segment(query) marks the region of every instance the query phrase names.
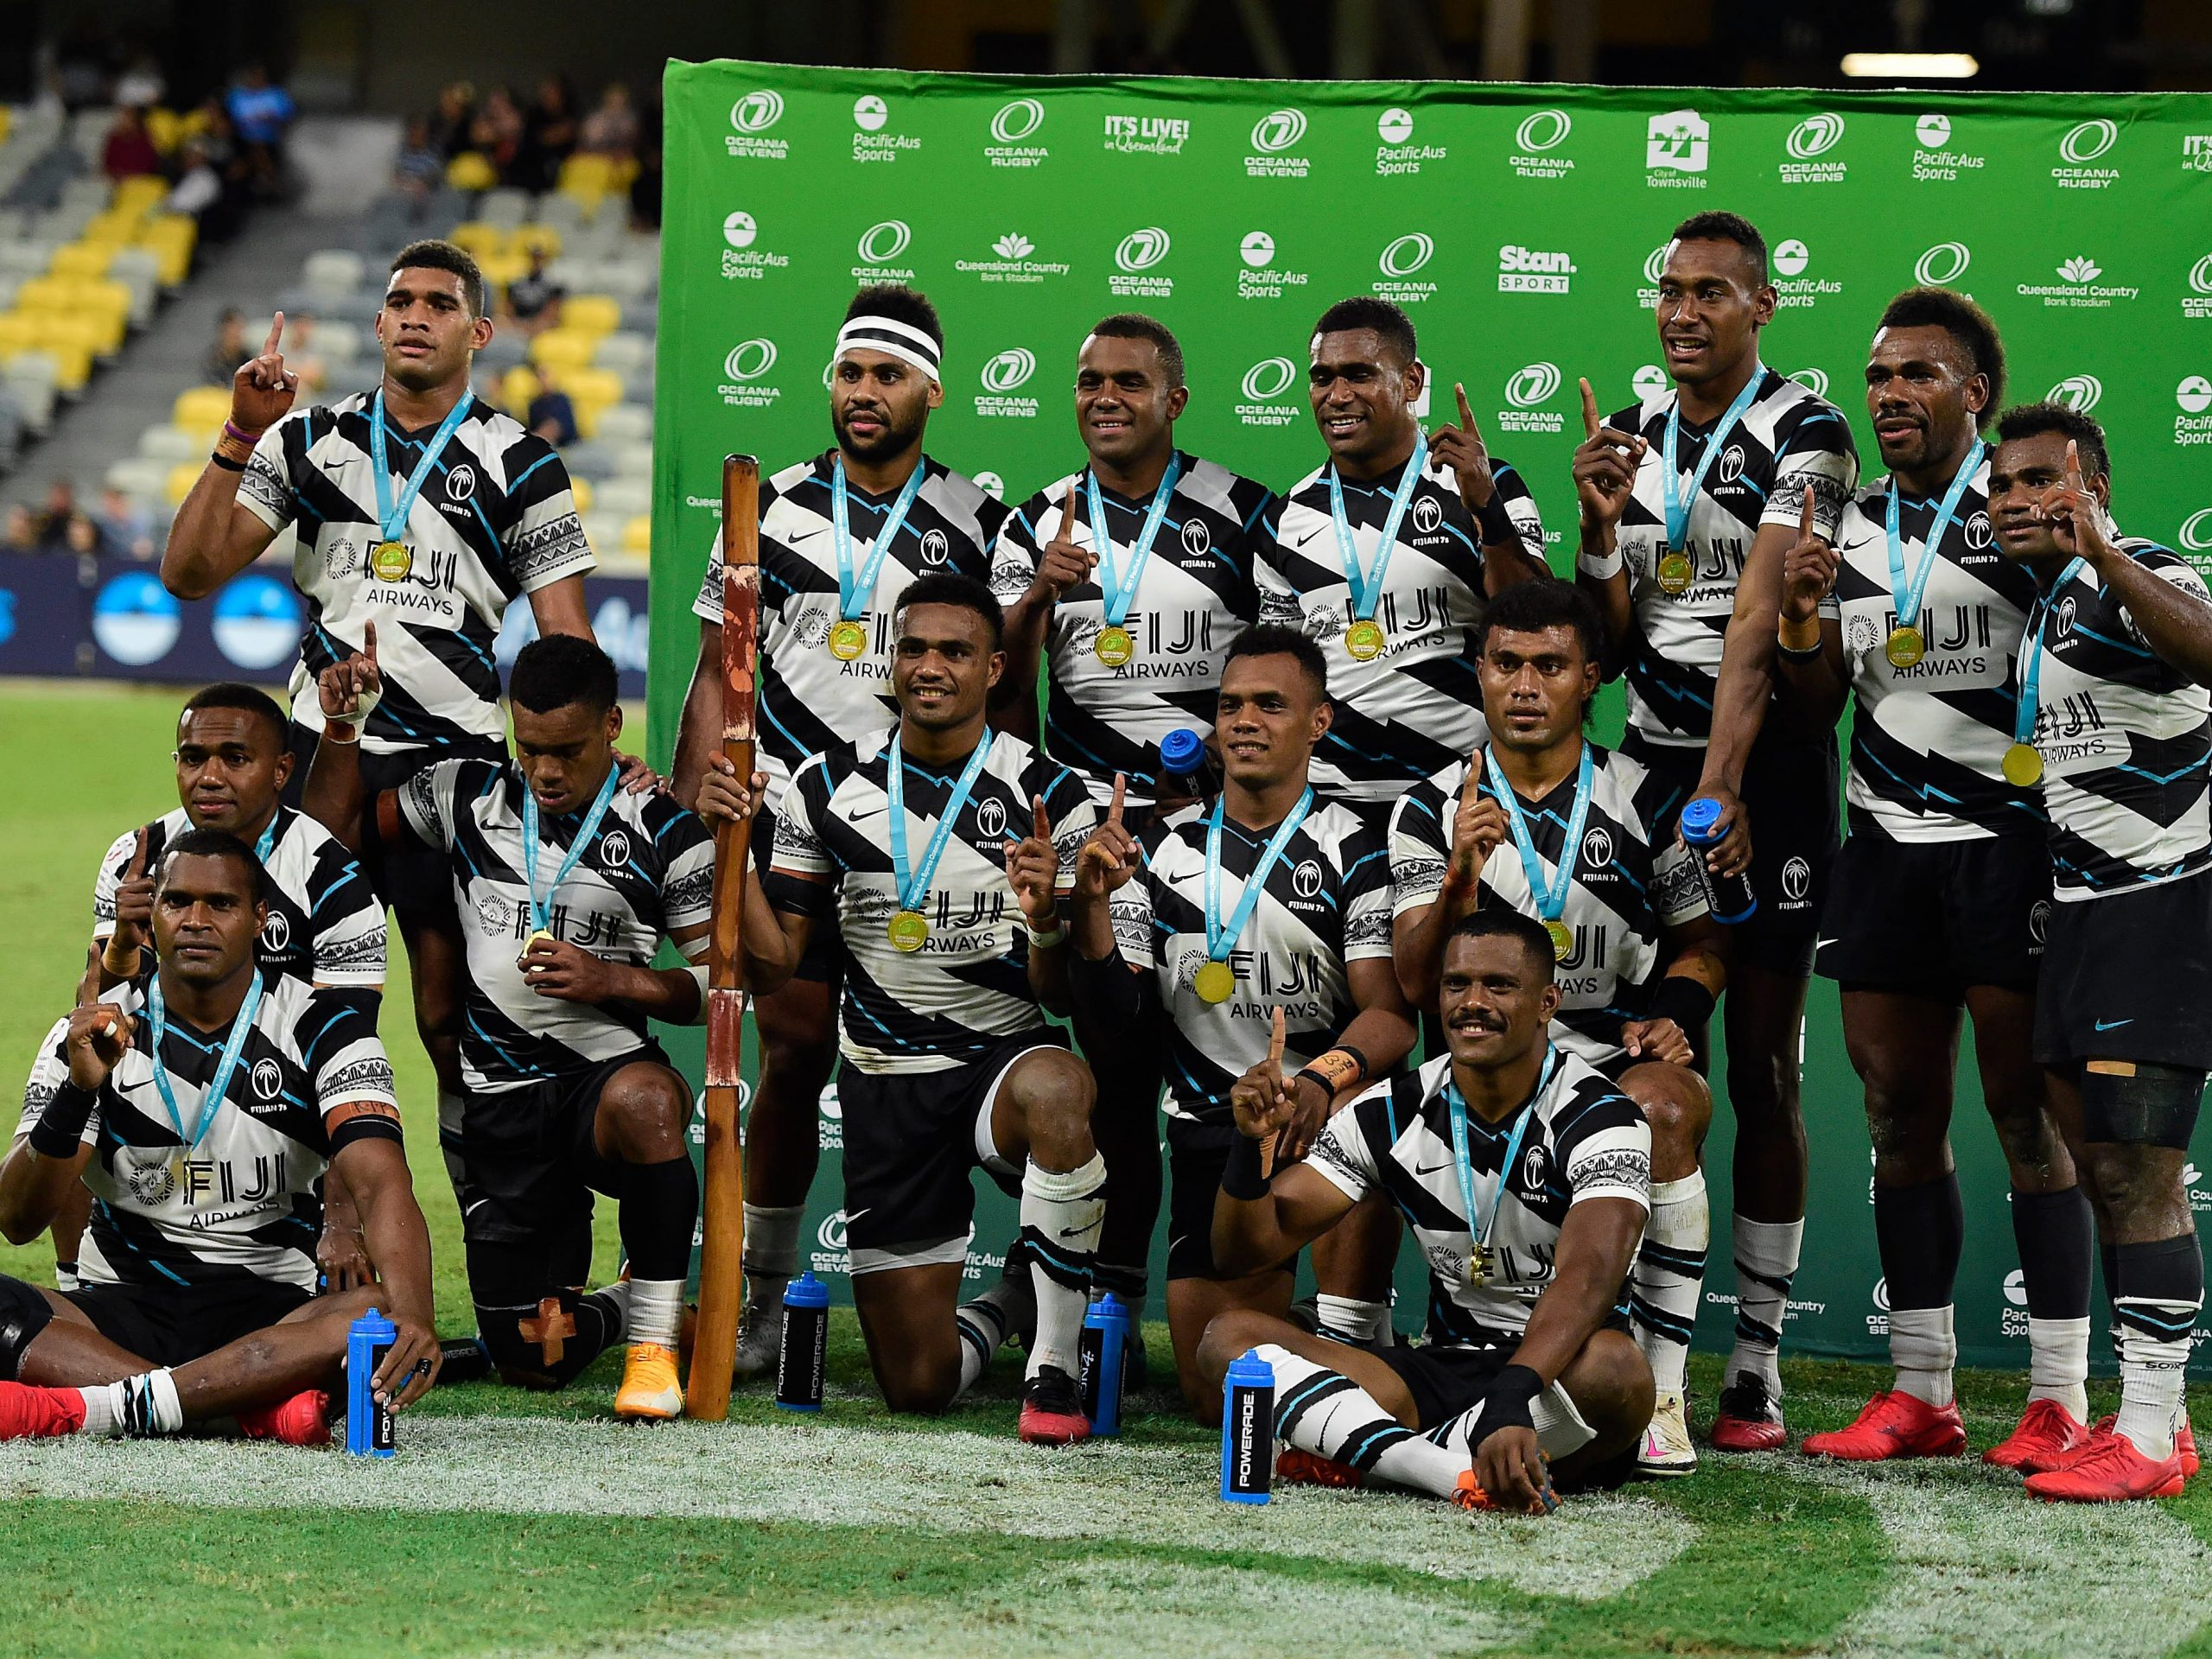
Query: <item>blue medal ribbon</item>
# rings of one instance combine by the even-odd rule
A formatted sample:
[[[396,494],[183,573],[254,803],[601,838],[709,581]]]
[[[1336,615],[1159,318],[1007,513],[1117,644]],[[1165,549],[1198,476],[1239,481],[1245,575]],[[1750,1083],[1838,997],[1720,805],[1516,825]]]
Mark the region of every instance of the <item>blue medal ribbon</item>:
[[[1548,1043],[1545,1058],[1534,1091],[1516,1115],[1499,1172],[1498,1184],[1488,1218],[1482,1218],[1475,1198],[1467,1120],[1470,1109],[1455,1082],[1447,1080],[1446,1095],[1452,1131],[1456,1170],[1471,1236],[1470,1275],[1478,1253],[1485,1250],[1536,1103],[1548,1086],[1560,1058],[1558,1049]]]
[[[926,473],[926,461],[918,459],[869,545],[863,567],[855,574],[849,518],[849,491],[841,451],[834,459],[831,482],[832,527],[839,584],[839,614],[842,620],[853,621],[863,615],[874,591],[880,569],[890,547],[905,522]]]
[[[894,730],[890,748],[887,791],[888,798],[888,833],[897,897],[901,911],[920,912],[934,874],[961,813],[983,770],[995,737],[987,726],[937,820],[919,866],[910,872],[903,778],[905,765],[899,738]]]
[[[1224,962],[1234,949],[1257,905],[1268,877],[1312,809],[1315,796],[1309,784],[1292,811],[1284,819],[1265,845],[1251,874],[1245,880],[1237,903],[1225,926],[1219,919],[1221,851],[1224,799],[1217,797],[1208,821],[1204,886],[1204,910],[1209,960]]]
[[[1393,497],[1371,567],[1363,572],[1344,506],[1340,477],[1333,462],[1328,471],[1331,509],[1343,569],[1351,592],[1353,619],[1370,620],[1377,607],[1402,519],[1423,474],[1428,453],[1425,433],[1417,430],[1415,446]]]
[[[1893,611],[1897,626],[1917,627],[1924,591],[1939,555],[1940,545],[1955,516],[1956,510],[1986,453],[1986,445],[1977,437],[1942,499],[1916,569],[1908,582],[1904,569],[1901,527],[1900,492],[1897,477],[1891,475],[1886,494],[1885,530]]]
[[[2037,594],[2024,637],[2014,722],[2014,741],[2020,744],[2031,744],[2039,715],[2039,683],[2043,643],[2051,597],[2063,591],[2088,565],[2087,558],[2077,556],[2067,565],[2048,594]]]
[[[473,401],[473,395],[465,391],[443,420],[404,485],[397,501],[393,500],[386,442],[384,394],[380,386],[372,401],[371,444],[380,538],[387,542],[401,540],[415,502],[454,432],[465,419]]]
[[[1677,454],[1681,416],[1679,394],[1669,411],[1662,447],[1663,505],[1669,549],[1686,553],[1689,508],[1681,493]],[[1755,361],[1751,375],[1707,439],[1688,491],[1688,502],[1693,504],[1716,456],[1720,453],[1735,425],[1755,401],[1765,372],[1764,365]]]
[[[1503,808],[1539,918],[1547,924],[1559,920],[1571,890],[1573,872],[1593,790],[1594,768],[1590,744],[1582,744],[1574,799],[1566,824],[1561,855],[1548,880],[1516,793],[1500,769],[1492,746],[1484,745],[1485,785]]]
[[[254,849],[257,861],[265,865],[272,850],[282,810],[281,806],[273,811],[270,820],[258,837]]]
[[[255,1020],[264,988],[262,978],[257,967],[220,1055],[213,1075],[206,1089],[193,1130],[188,1135],[162,1052],[168,1029],[165,1001],[158,970],[150,976],[148,1003],[152,1031],[153,1077],[157,1092],[187,1155],[196,1153],[219,1115]]]
[[[1144,518],[1139,539],[1134,545],[1128,561],[1117,575],[1112,566],[1113,543],[1108,531],[1102,499],[1095,471],[1086,469],[1088,511],[1094,550],[1099,562],[1100,585],[1103,597],[1105,622],[1115,626],[1122,625],[1132,607],[1143,569],[1149,557],[1181,471],[1181,456],[1173,454]]]
[[[534,929],[550,932],[553,909],[560,885],[568,878],[593,840],[599,825],[616,791],[619,777],[612,765],[578,831],[559,865],[552,883],[541,897],[538,886],[540,855],[540,821],[537,801],[524,780],[522,824],[523,853]]]

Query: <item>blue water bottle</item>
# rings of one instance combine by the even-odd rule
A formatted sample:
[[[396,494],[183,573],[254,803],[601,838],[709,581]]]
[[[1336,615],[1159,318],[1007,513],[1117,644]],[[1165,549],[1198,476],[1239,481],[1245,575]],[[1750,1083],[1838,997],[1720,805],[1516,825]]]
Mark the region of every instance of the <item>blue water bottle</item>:
[[[1185,785],[1189,792],[1197,793],[1197,775],[1204,766],[1205,758],[1204,738],[1198,732],[1186,728],[1178,728],[1160,740],[1160,747],[1163,768],[1170,779]]]
[[[785,1287],[783,1303],[783,1338],[779,1363],[775,1403],[780,1408],[796,1411],[820,1411],[823,1406],[826,1382],[826,1340],[829,1299],[827,1287],[809,1270]]]
[[[373,1306],[349,1326],[346,1367],[347,1378],[346,1449],[351,1454],[387,1459],[396,1455],[395,1416],[389,1404],[378,1402],[372,1395],[373,1375],[397,1341],[397,1326]]]
[[[1271,1365],[1251,1349],[1230,1363],[1225,1375],[1222,1437],[1221,1498],[1227,1503],[1262,1503],[1268,1502],[1273,1459],[1274,1402],[1274,1377]]]
[[[1718,875],[1708,868],[1706,855],[1720,837],[1716,826],[1722,808],[1709,798],[1697,797],[1686,805],[1680,817],[1682,839],[1695,855],[1694,863],[1714,921],[1732,925],[1749,919],[1758,905],[1747,871],[1727,876]]]
[[[1078,1351],[1080,1397],[1094,1437],[1118,1435],[1124,1382],[1128,1310],[1112,1292],[1106,1292],[1086,1309]]]

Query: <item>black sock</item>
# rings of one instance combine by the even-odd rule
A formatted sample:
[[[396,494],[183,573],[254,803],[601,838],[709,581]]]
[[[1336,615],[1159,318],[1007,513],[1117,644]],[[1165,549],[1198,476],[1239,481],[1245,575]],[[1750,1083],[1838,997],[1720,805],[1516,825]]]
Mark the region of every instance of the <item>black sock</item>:
[[[696,1172],[688,1154],[655,1164],[627,1166],[619,1209],[619,1233],[633,1281],[682,1280],[687,1276],[699,1200]]]
[[[1891,1310],[1938,1308],[1950,1306],[1963,1243],[1963,1205],[1955,1171],[1929,1182],[1898,1187],[1874,1187],[1874,1207],[1878,1248]]]
[[[2079,1185],[2046,1193],[2012,1192],[2012,1219],[2031,1318],[2044,1320],[2072,1320],[2089,1318],[2091,1304],[2091,1257],[2095,1241],[2093,1211]]]

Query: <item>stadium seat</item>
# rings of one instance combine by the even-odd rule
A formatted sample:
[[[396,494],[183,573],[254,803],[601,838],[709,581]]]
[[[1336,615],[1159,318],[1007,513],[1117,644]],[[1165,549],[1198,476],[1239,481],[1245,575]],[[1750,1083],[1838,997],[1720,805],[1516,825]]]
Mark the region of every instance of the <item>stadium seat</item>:
[[[58,249],[57,245],[30,238],[23,238],[0,243],[0,271],[26,277],[41,276],[48,269]]]
[[[197,225],[188,215],[162,214],[154,217],[139,238],[143,246],[157,256],[160,278],[163,289],[174,289],[181,284],[189,271],[197,238]]]
[[[606,409],[600,416],[598,435],[601,441],[609,444],[642,442],[650,444],[653,426],[652,411],[649,406],[623,402]]]
[[[652,551],[652,521],[648,512],[631,518],[625,525],[620,548],[622,552],[635,557],[650,558]]]
[[[619,554],[627,520],[604,512],[581,516],[587,540],[603,563]]]
[[[583,368],[571,371],[563,383],[577,413],[579,428],[588,438],[597,435],[597,416],[601,410],[622,399],[624,378],[610,371],[596,368]]]
[[[531,361],[560,372],[587,367],[593,362],[599,339],[592,334],[563,327],[551,327],[537,334],[530,341],[529,354]]]
[[[550,226],[563,232],[565,238],[588,223],[591,215],[585,205],[577,199],[555,191],[542,195],[536,200],[534,216],[536,222]]]
[[[159,501],[166,505],[168,480],[171,472],[180,463],[140,455],[113,461],[106,470],[102,480],[105,486],[118,490],[137,501]]]
[[[615,474],[621,477],[651,479],[652,472],[653,446],[648,442],[627,442],[613,446]],[[605,431],[605,420],[602,416],[601,431]]]
[[[231,391],[229,387],[207,385],[192,388],[178,395],[173,404],[171,417],[174,425],[193,429],[219,429],[228,416],[231,404]]]
[[[94,280],[105,279],[119,249],[116,245],[81,242],[64,245],[56,251],[48,270],[54,276]]]
[[[22,410],[26,426],[33,432],[44,433],[51,425],[60,368],[54,353],[41,350],[29,349],[6,354],[6,366],[0,378]]]
[[[212,443],[204,429],[188,428],[170,422],[149,426],[140,435],[138,451],[140,458],[168,464],[201,457]]]
[[[650,479],[617,477],[606,480],[595,493],[595,499],[602,510],[611,514],[634,515],[650,513],[652,503],[652,487]]]
[[[328,249],[309,255],[302,266],[302,284],[308,290],[340,300],[349,296],[366,282],[366,262],[359,254],[343,249]]]
[[[499,376],[525,361],[528,356],[529,340],[513,330],[497,330],[485,347],[477,353],[476,363],[479,372]]]
[[[616,333],[600,340],[593,359],[597,365],[612,370],[627,376],[639,373],[651,374],[655,343],[651,336],[634,333]]]
[[[534,372],[525,365],[518,365],[502,376],[498,396],[493,400],[520,420],[541,388],[541,383]]]
[[[563,237],[558,228],[541,224],[522,224],[514,227],[510,235],[508,245],[512,250],[525,254],[534,250],[542,250],[548,259],[558,257],[563,245]]]
[[[518,188],[503,187],[487,190],[477,204],[476,217],[482,222],[508,230],[523,225],[530,213],[531,198],[528,193]]]
[[[580,515],[592,512],[595,505],[596,491],[590,480],[572,475],[570,482],[576,509]]]
[[[613,476],[618,471],[614,450],[604,442],[589,440],[582,440],[560,448],[560,458],[571,476],[588,478],[596,481]]]
[[[561,166],[558,181],[559,193],[594,206],[615,188],[615,168],[609,158],[600,155],[582,153],[570,156]]]
[[[571,292],[563,300],[562,323],[563,327],[601,335],[613,333],[620,325],[622,312],[620,302],[609,295]]]
[[[181,505],[205,469],[205,462],[187,462],[177,463],[168,470],[162,491],[163,500],[173,510]]]
[[[151,213],[168,195],[169,188],[165,181],[156,175],[136,175],[121,181],[115,187],[110,205],[112,210],[142,215]]]
[[[489,161],[479,152],[468,151],[456,156],[448,165],[446,171],[447,182],[453,189],[468,192],[487,191],[497,186],[497,172]]]
[[[446,238],[466,251],[480,263],[500,254],[505,248],[507,238],[506,229],[480,219],[472,219],[454,226]]]

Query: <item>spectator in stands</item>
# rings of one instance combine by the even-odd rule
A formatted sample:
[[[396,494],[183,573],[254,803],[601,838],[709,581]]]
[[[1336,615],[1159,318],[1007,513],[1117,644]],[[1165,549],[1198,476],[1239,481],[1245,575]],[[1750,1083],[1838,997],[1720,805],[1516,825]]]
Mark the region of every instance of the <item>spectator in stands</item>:
[[[243,313],[235,308],[225,309],[219,321],[218,335],[203,360],[200,372],[205,384],[226,386],[233,380],[238,366],[256,353],[245,337]]]
[[[111,549],[141,560],[152,558],[155,553],[153,518],[149,511],[111,486],[102,490],[95,518],[100,533]]]
[[[111,543],[98,520],[90,513],[80,510],[72,512],[65,522],[60,550],[73,555],[95,556],[121,551],[120,548]]]
[[[561,166],[575,148],[580,132],[574,92],[565,76],[552,74],[541,79],[525,119],[525,136],[522,167],[528,175],[528,188],[537,192],[550,189],[556,184]]]
[[[39,550],[38,524],[29,507],[21,503],[15,503],[7,508],[3,520],[0,520],[0,547],[10,552],[32,552]]]
[[[162,212],[189,216],[199,221],[203,237],[227,236],[236,226],[217,210],[224,199],[223,180],[213,164],[205,139],[197,137],[187,141],[181,149],[178,179],[163,203]]]
[[[430,129],[431,143],[447,162],[470,148],[470,132],[476,104],[476,88],[466,79],[448,83],[440,92]]]
[[[105,141],[102,154],[102,170],[110,179],[118,180],[160,173],[162,166],[162,156],[149,133],[143,108],[127,105],[120,108]]]
[[[327,357],[315,343],[317,325],[315,316],[305,310],[287,314],[281,346],[287,369],[298,374],[301,390],[318,396],[328,387],[330,369]]]
[[[154,55],[142,48],[135,50],[116,80],[113,95],[117,105],[126,108],[149,109],[161,104],[167,90],[164,73]]]
[[[485,156],[504,184],[515,185],[522,182],[518,168],[522,149],[524,124],[510,90],[499,86],[488,94],[476,110],[469,125],[469,149]]]
[[[43,550],[62,550],[67,548],[69,524],[79,512],[73,480],[65,476],[56,478],[49,486],[44,509],[38,518],[36,534],[37,545]]]
[[[658,232],[661,225],[662,206],[663,159],[660,148],[656,144],[640,156],[636,174],[631,182],[629,192],[630,220],[633,228],[643,232]]]
[[[444,162],[434,141],[431,120],[418,116],[410,118],[394,162],[393,181],[395,189],[416,198],[426,197],[435,191],[443,181]]]
[[[613,82],[603,91],[599,105],[582,124],[579,146],[582,151],[620,159],[627,158],[635,153],[639,125],[626,84]]]
[[[556,372],[548,366],[538,369],[539,389],[530,402],[524,423],[531,434],[560,448],[576,442],[580,435],[572,400],[558,385]]]
[[[296,110],[288,92],[272,84],[264,65],[249,62],[226,95],[225,108],[253,194],[266,198],[277,195],[281,181],[284,142]]]
[[[502,304],[502,320],[524,335],[532,336],[557,323],[566,289],[547,276],[545,251],[540,247],[531,248],[529,271],[508,284]]]

